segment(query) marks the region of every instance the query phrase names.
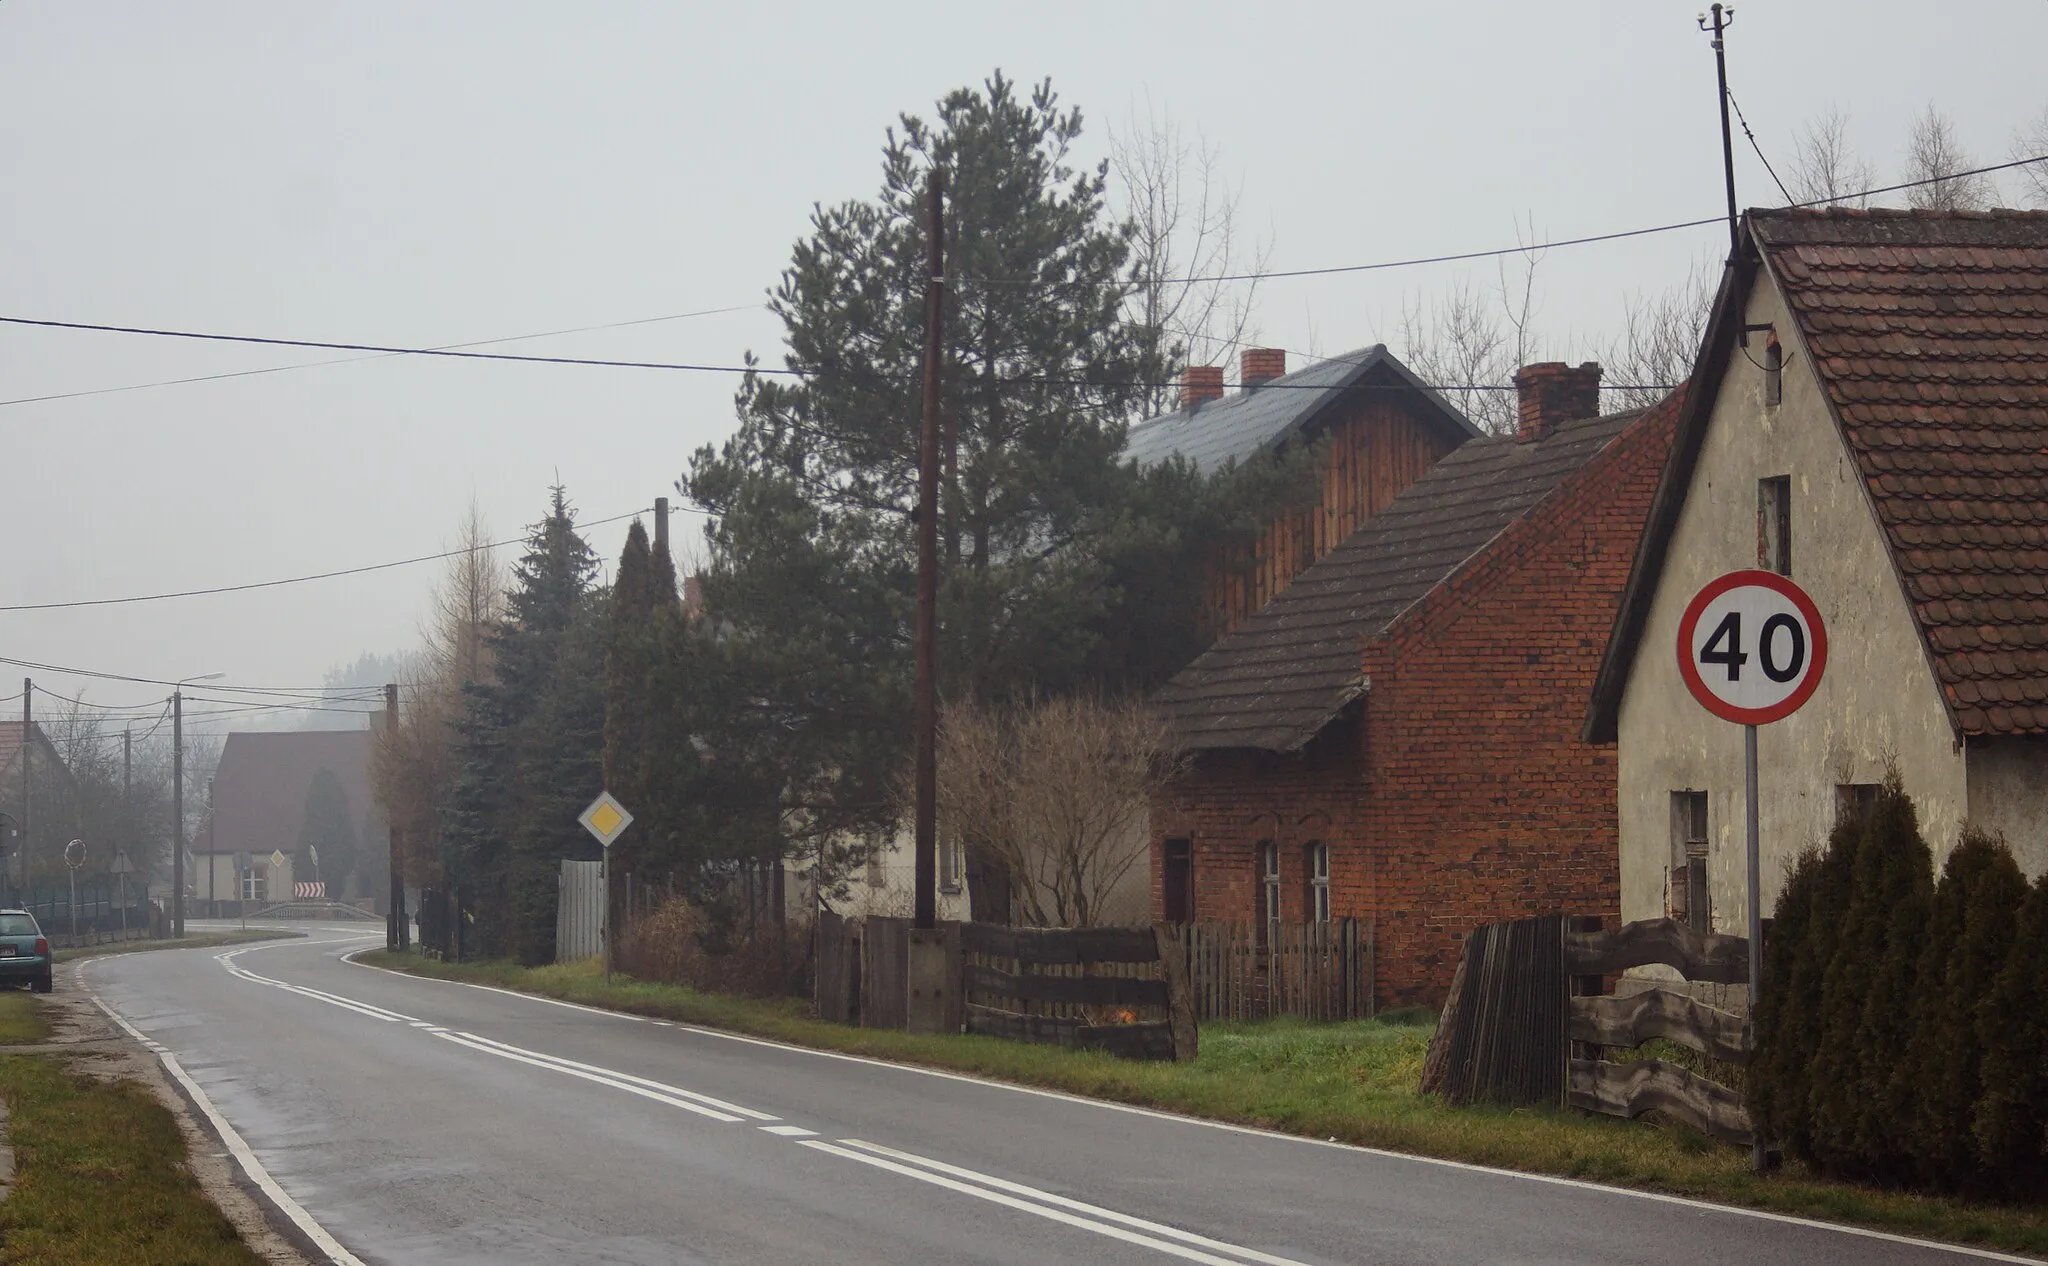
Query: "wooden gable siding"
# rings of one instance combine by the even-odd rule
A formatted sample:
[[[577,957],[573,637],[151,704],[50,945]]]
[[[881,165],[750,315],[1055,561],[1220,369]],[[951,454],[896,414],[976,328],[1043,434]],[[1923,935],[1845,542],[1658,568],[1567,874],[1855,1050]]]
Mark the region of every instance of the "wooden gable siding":
[[[1311,442],[1326,441],[1317,505],[1273,521],[1254,545],[1222,551],[1210,570],[1209,601],[1214,636],[1223,636],[1278,595],[1295,576],[1326,554],[1454,448],[1449,439],[1423,426],[1398,401],[1368,401],[1342,412],[1310,433]]]

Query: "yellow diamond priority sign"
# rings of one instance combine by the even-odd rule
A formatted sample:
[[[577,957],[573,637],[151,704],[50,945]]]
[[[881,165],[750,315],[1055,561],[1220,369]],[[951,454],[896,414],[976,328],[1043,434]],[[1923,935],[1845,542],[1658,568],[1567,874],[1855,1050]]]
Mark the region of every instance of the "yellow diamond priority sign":
[[[579,816],[578,822],[605,847],[609,848],[634,820],[629,811],[607,792],[602,792]]]
[[[274,850],[269,860],[273,868],[281,868],[285,865],[286,859],[285,855],[279,850]]]

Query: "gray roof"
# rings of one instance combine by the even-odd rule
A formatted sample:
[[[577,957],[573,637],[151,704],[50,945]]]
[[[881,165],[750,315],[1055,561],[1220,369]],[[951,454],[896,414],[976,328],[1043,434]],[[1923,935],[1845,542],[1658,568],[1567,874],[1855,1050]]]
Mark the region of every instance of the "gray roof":
[[[1348,392],[1376,384],[1411,389],[1425,404],[1424,417],[1432,416],[1461,441],[1482,433],[1458,410],[1421,381],[1381,344],[1314,363],[1247,391],[1241,390],[1139,423],[1129,430],[1126,455],[1142,466],[1156,465],[1177,452],[1207,473],[1260,452],[1271,451]]]
[[[1361,652],[1366,643],[1389,630],[1410,607],[1460,568],[1623,432],[1640,414],[1639,410],[1567,423],[1538,443],[1506,437],[1475,439],[1458,447],[1329,553],[1298,575],[1279,595],[1175,676],[1155,697],[1155,706],[1184,744],[1193,749],[1245,748],[1284,752],[1300,749],[1365,690]]]

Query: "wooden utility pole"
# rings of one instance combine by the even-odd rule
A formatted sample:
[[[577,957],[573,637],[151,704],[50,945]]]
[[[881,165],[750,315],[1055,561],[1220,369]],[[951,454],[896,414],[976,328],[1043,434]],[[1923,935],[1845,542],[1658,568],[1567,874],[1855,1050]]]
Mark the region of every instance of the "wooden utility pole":
[[[393,820],[387,823],[388,843],[389,896],[387,922],[387,950],[402,951],[409,947],[403,868],[403,854],[400,831],[393,814]],[[385,721],[385,740],[387,744],[397,741],[398,685],[389,682],[384,688],[386,708]]]
[[[669,526],[670,504],[668,497],[664,496],[656,498],[654,507],[655,529],[655,545],[658,550],[666,552],[669,544]]]
[[[123,788],[121,842],[119,848],[120,854],[132,858],[134,852],[132,836],[132,727],[124,728],[123,741]],[[125,935],[125,869],[122,874],[122,904],[123,930]]]
[[[184,899],[185,873],[184,863],[185,845],[184,835],[182,740],[182,689],[175,689],[172,697],[174,762],[173,791],[173,853],[172,938],[182,938],[185,934]]]
[[[29,900],[33,899],[29,852],[32,838],[33,812],[31,765],[34,747],[32,710],[33,688],[32,679],[25,676],[23,694],[21,764],[22,792],[22,816],[20,826],[21,833],[19,853],[23,884],[31,890]]]
[[[932,929],[936,922],[936,752],[937,696],[936,669],[941,378],[944,265],[944,175],[936,166],[928,176],[927,204],[928,270],[918,483],[918,590],[915,700],[915,928]]]
[[[1711,30],[1712,46],[1716,60],[1727,213],[1732,257],[1739,248],[1739,218],[1737,206],[1725,58],[1724,32],[1732,23],[1733,9],[1715,2],[1711,7],[1711,18],[1701,17],[1698,22],[1702,30]]]

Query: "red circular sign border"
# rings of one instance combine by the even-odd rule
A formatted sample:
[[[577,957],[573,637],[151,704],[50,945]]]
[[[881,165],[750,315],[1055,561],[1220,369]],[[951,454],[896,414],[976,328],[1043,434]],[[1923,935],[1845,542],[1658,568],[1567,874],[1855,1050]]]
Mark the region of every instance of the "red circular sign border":
[[[1714,715],[1737,724],[1764,725],[1786,718],[1805,704],[1818,687],[1827,663],[1828,646],[1826,629],[1816,606],[1806,592],[1788,577],[1769,571],[1750,569],[1725,574],[1708,583],[1691,599],[1678,624],[1677,656],[1682,679],[1698,702]],[[1705,606],[1729,590],[1753,584],[1774,590],[1791,601],[1805,619],[1812,639],[1810,667],[1797,690],[1769,708],[1739,708],[1720,699],[1704,684],[1692,659],[1692,636]]]

